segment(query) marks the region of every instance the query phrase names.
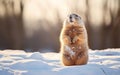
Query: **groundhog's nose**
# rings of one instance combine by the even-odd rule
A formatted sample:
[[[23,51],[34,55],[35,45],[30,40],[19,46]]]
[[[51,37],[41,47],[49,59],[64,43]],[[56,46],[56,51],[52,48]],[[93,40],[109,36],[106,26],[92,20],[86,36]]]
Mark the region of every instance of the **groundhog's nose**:
[[[71,14],[69,17],[69,21],[72,22],[73,22],[73,19]]]

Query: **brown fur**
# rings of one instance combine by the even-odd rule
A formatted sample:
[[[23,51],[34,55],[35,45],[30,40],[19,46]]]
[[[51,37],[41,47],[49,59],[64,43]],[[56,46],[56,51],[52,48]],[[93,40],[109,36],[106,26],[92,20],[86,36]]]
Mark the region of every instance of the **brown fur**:
[[[67,19],[66,19],[62,29],[60,37],[61,47],[61,57],[62,55],[61,59],[62,63],[67,66],[74,65],[82,65],[87,64],[88,58],[88,46],[87,37],[87,33],[84,25],[80,25],[77,19],[76,21],[75,19],[74,23],[70,24],[72,23],[69,23]],[[65,46],[67,46],[73,51],[74,55],[71,56],[69,52],[66,50]]]

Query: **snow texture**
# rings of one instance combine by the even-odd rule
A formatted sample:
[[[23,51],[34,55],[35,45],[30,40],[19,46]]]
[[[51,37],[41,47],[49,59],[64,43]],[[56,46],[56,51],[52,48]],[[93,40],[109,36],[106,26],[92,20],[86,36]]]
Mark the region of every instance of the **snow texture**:
[[[0,51],[0,75],[120,75],[120,49],[107,49],[105,50],[94,50],[96,51],[89,50],[89,60],[87,65],[69,66],[65,66],[61,65],[60,60],[60,54],[58,53],[52,53],[54,52],[48,53],[41,53],[39,52],[27,53],[23,51],[17,50],[8,50]]]

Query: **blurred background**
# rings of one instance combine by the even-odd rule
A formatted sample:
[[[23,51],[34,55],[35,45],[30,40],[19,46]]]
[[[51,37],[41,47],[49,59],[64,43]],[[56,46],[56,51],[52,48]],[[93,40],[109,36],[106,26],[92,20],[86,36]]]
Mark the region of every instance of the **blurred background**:
[[[42,51],[40,52],[50,51],[59,52],[60,48],[59,37],[62,26],[62,24],[67,15],[72,12],[77,13],[81,16],[84,21],[86,25],[87,31],[88,33],[89,47],[94,50],[95,49],[117,48],[120,48],[120,0],[0,0],[0,49],[18,49],[32,51]]]

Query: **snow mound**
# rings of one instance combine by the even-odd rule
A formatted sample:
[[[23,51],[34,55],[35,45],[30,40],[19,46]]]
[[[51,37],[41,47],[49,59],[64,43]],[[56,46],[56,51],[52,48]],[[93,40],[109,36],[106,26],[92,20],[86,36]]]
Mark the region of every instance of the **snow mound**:
[[[27,53],[23,51],[19,50],[8,50],[0,51],[0,75],[120,75],[120,49],[108,49],[104,50],[94,50],[96,51],[89,50],[89,60],[87,65],[67,66],[65,66],[61,65],[60,60],[60,54],[58,53],[41,53],[39,52]]]
[[[37,60],[42,59],[43,59],[42,55],[38,52],[35,52],[32,54],[27,58],[34,59],[39,59]]]

